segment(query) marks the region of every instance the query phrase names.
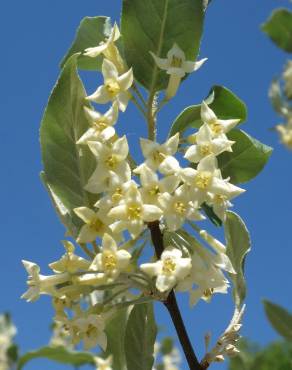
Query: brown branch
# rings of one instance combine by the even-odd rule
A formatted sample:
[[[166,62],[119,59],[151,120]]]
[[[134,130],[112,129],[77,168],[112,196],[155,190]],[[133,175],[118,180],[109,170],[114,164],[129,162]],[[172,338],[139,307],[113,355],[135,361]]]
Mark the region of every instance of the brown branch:
[[[197,358],[186,330],[182,316],[179,308],[177,302],[175,294],[172,289],[164,303],[171,317],[173,323],[175,327],[177,334],[185,355],[190,370],[202,370],[207,368],[201,365]],[[159,260],[164,249],[163,239],[163,235],[160,229],[158,221],[148,223],[149,230],[150,228],[152,242],[154,246],[157,257]]]

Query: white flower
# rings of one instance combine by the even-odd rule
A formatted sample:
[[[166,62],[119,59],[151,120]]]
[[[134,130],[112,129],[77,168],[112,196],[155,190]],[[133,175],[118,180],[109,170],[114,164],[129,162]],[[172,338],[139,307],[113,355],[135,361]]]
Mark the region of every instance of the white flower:
[[[104,85],[100,86],[92,95],[86,97],[87,100],[93,101],[99,104],[104,104],[110,101],[117,101],[120,110],[125,112],[129,100],[131,95],[127,90],[132,86],[133,82],[133,73],[132,68],[120,76],[116,67],[110,60],[104,59],[102,66],[102,72],[104,79]]]
[[[101,42],[98,46],[85,49],[84,55],[86,56],[93,57],[93,58],[98,56],[101,54],[103,54],[105,58],[106,58],[115,64],[115,65],[119,71],[119,72],[123,72],[125,66],[118,49],[115,45],[115,41],[117,41],[120,37],[120,32],[118,27],[116,23],[115,23],[113,28],[112,29],[109,37],[103,42]]]
[[[41,268],[37,264],[24,260],[22,262],[29,276],[28,277],[27,284],[30,288],[20,297],[27,300],[27,302],[31,302],[37,300],[41,294],[47,294],[55,296],[59,295],[57,289],[56,290],[57,285],[70,281],[70,276],[67,272],[59,274],[46,276],[39,274]]]
[[[214,138],[210,126],[207,124],[203,124],[196,135],[196,144],[189,147],[186,152],[184,157],[190,161],[190,162],[197,163],[202,159],[207,156],[211,154],[216,156],[220,154],[225,151],[232,152],[231,146],[236,142],[228,140],[227,135],[222,134]]]
[[[168,193],[164,193],[159,196],[159,204],[163,211],[163,213],[167,226],[169,230],[174,231],[178,229],[182,226],[186,219],[191,220],[201,220],[205,217],[201,215],[198,210],[197,203],[193,203],[192,193],[187,185],[182,185],[174,191],[174,196]]]
[[[97,370],[112,370],[113,360],[113,358],[111,354],[110,356],[105,359],[96,356],[94,358],[96,369]]]
[[[143,203],[142,197],[135,183],[132,183],[129,187],[119,205],[111,209],[108,216],[113,218],[119,220],[110,226],[114,232],[118,232],[126,229],[130,232],[132,236],[136,236],[143,230],[145,222],[152,222],[159,219],[161,217],[162,213],[161,209],[154,205],[146,204]]]
[[[96,255],[93,261],[90,266],[89,270],[101,272],[106,276],[108,283],[114,280],[118,277],[120,273],[126,270],[130,262],[131,254],[125,250],[122,249],[118,250],[117,243],[109,234],[105,234],[102,240],[102,251]]]
[[[280,137],[280,141],[289,149],[291,150],[292,148],[292,120],[291,120],[286,124],[279,124],[275,126],[276,131],[278,132]]]
[[[90,261],[87,260],[79,256],[75,255],[74,250],[75,252],[75,248],[74,245],[70,242],[65,240],[64,239],[63,244],[66,250],[66,253],[57,261],[49,264],[49,266],[53,271],[58,273],[63,272],[67,272],[72,273],[76,272],[80,270],[86,270],[88,269],[90,265]]]
[[[190,305],[194,306],[200,298],[204,300],[209,303],[214,293],[227,293],[229,283],[222,271],[223,270],[233,274],[235,273],[232,265],[228,257],[225,253],[225,246],[217,240],[212,237],[204,231],[201,231],[201,235],[214,249],[218,253],[214,254],[202,246],[197,243],[193,245],[194,249],[194,252],[192,256],[192,268],[190,273],[177,287],[177,291],[189,291],[190,295]]]
[[[199,163],[197,169],[189,168],[185,168],[181,171],[181,175],[183,179],[186,183],[192,187],[200,205],[206,200],[208,192],[214,194],[219,194],[225,196],[229,199],[233,197],[237,196],[243,192],[244,190],[230,183],[226,180],[223,180],[221,174],[220,170],[218,169],[216,157],[212,154],[203,158]]]
[[[149,204],[153,204],[158,205],[158,199],[161,193],[167,192],[172,193],[178,186],[180,181],[178,176],[174,175],[167,176],[159,180],[158,175],[150,168],[145,164],[140,170],[140,175],[141,187],[140,191],[144,202]]]
[[[160,58],[154,54],[155,53],[150,52],[156,63],[159,68],[165,70],[170,76],[168,87],[166,93],[166,99],[170,99],[175,95],[180,84],[182,78],[188,73],[190,73],[199,69],[207,59],[206,58],[199,61],[198,62],[186,61],[185,53],[181,50],[177,44],[174,44],[167,54],[167,58]]]
[[[117,175],[122,177],[126,176],[127,177],[131,176],[131,172],[129,164],[126,160],[128,155],[129,149],[127,140],[125,135],[117,140],[111,145],[103,143],[97,142],[89,142],[88,144],[90,149],[95,156],[97,160],[97,166],[95,170],[88,181],[88,183],[85,187],[86,190],[93,193],[98,193],[103,192],[107,189],[107,184],[111,175],[110,171],[117,173]]]
[[[74,209],[74,211],[78,217],[82,219],[85,223],[81,228],[77,240],[78,243],[89,243],[93,241],[98,237],[102,237],[105,232],[111,232],[108,226],[109,220],[105,211],[100,209],[96,212],[91,209],[87,207],[79,207]]]
[[[84,109],[87,116],[89,120],[90,127],[80,138],[77,142],[77,144],[86,144],[90,141],[100,141],[104,142],[112,138],[115,134],[115,130],[113,126],[117,122],[119,109],[118,105],[115,101],[111,108],[104,114],[102,114],[89,108],[85,106]]]
[[[203,122],[209,125],[212,131],[213,136],[215,137],[226,133],[236,126],[240,121],[240,119],[232,119],[224,120],[218,119],[216,115],[211,108],[209,108],[205,101],[203,101],[201,107],[201,118]]]
[[[107,345],[107,338],[105,332],[104,333],[105,327],[105,320],[103,316],[94,314],[90,314],[83,317],[78,317],[71,321],[71,332],[76,333],[75,336],[77,336],[79,340],[83,340],[84,349],[88,350],[93,348],[98,344],[105,352]]]
[[[157,168],[160,172],[166,175],[170,175],[179,172],[180,168],[178,161],[172,156],[177,152],[179,141],[179,133],[178,133],[168,139],[164,144],[160,144],[156,142],[146,139],[141,138],[140,143],[143,155],[145,159],[146,159],[144,163],[134,170],[134,172],[139,174],[142,167],[146,165],[156,172]]]
[[[152,263],[146,263],[141,265],[140,268],[142,271],[152,277],[156,277],[156,287],[160,292],[164,292],[173,288],[177,283],[185,278],[189,273],[191,269],[191,258],[182,258],[182,253],[180,250],[170,246],[165,249],[162,254],[160,259],[156,262]]]

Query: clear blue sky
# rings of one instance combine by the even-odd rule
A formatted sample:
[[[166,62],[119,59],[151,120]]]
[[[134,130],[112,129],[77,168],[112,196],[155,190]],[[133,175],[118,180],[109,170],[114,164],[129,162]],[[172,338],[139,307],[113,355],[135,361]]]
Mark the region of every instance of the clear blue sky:
[[[50,92],[59,73],[58,64],[71,42],[79,22],[85,16],[108,15],[118,20],[121,0],[94,0],[81,1],[57,0],[27,1],[3,0],[0,33],[2,53],[1,64],[1,95],[0,156],[3,170],[1,185],[1,263],[0,276],[1,296],[0,311],[7,310],[11,312],[19,330],[17,340],[23,351],[36,348],[45,343],[49,336],[49,326],[52,313],[49,300],[45,295],[37,303],[29,304],[18,299],[25,289],[26,275],[20,262],[23,258],[38,262],[46,272],[46,265],[63,252],[59,240],[63,238],[64,230],[59,223],[39,178],[41,167],[38,133],[40,120]],[[275,148],[270,163],[259,177],[246,186],[247,192],[236,201],[234,210],[243,216],[251,232],[254,247],[247,261],[246,273],[249,287],[243,334],[255,341],[264,344],[277,338],[264,317],[261,299],[266,297],[291,309],[291,265],[292,253],[291,230],[291,212],[292,154],[279,145],[276,135],[268,129],[279,121],[268,102],[267,91],[272,77],[280,72],[288,56],[274,46],[258,28],[276,6],[289,6],[288,1],[264,0],[213,0],[206,17],[205,30],[200,57],[209,57],[208,61],[200,71],[185,82],[172,107],[165,110],[160,117],[161,139],[166,132],[172,120],[185,106],[200,102],[213,84],[222,84],[234,91],[246,102],[249,109],[248,121],[243,128],[252,135]],[[231,312],[231,300],[224,296],[215,298],[211,305],[201,303],[190,312],[185,299],[181,302],[190,335],[198,350],[202,354],[203,333],[211,329],[217,334],[224,328]],[[128,118],[122,120],[135,142],[141,132],[142,123],[134,109],[130,109]],[[26,366],[28,370],[65,369],[66,367],[42,361],[37,361]],[[173,333],[171,324],[164,311],[157,311],[159,322],[169,328],[168,332]],[[91,74],[90,92],[96,86],[97,77]],[[217,369],[225,369],[227,365],[217,365]]]

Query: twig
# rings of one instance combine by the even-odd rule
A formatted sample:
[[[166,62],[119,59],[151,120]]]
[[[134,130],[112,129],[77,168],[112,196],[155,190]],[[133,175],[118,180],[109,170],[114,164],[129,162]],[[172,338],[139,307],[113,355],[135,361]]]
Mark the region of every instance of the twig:
[[[196,356],[188,335],[176,300],[175,294],[172,289],[164,303],[171,317],[176,330],[177,334],[185,355],[190,370],[202,370],[203,368],[198,360]],[[156,252],[157,258],[161,259],[160,258],[162,253],[164,249],[163,240],[163,235],[160,229],[158,221],[148,223],[151,234],[152,241]]]

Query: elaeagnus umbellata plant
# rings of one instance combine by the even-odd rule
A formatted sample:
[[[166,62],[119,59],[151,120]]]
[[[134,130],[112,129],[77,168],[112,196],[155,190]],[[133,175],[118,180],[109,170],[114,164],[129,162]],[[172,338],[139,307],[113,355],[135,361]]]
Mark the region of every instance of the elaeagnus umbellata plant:
[[[184,79],[195,79],[196,69],[203,68],[207,58],[198,58],[207,2],[200,0],[123,0],[120,24],[105,17],[83,18],[70,49],[62,61],[60,76],[52,92],[41,123],[40,136],[43,167],[41,177],[57,213],[66,230],[63,255],[49,264],[51,275],[43,276],[37,263],[23,261],[28,277],[28,290],[21,296],[29,302],[36,301],[42,293],[50,295],[55,312],[54,322],[67,338],[73,348],[82,342],[85,350],[100,348],[100,362],[97,369],[132,370],[154,370],[154,348],[157,330],[153,309],[154,303],[165,306],[173,323],[190,369],[207,369],[211,364],[236,354],[246,292],[243,268],[245,257],[250,248],[250,237],[242,219],[230,209],[233,200],[245,191],[241,186],[261,172],[272,150],[240,129],[247,116],[245,104],[224,86],[207,87],[208,93],[203,101],[187,107],[171,122],[159,121],[159,113],[172,105],[174,96],[184,93]],[[226,328],[215,342],[206,334],[206,352],[201,360],[197,357],[193,343],[189,339],[183,317],[176,300],[176,291],[188,295],[191,309],[201,300],[210,302],[214,294],[226,293],[233,284],[234,314]],[[146,128],[139,142],[144,161],[137,162],[136,157],[141,157],[128,143],[127,133],[121,134],[131,103],[145,120]],[[96,89],[86,91],[78,74],[78,70],[92,70],[101,76],[101,83]],[[224,228],[226,241],[219,241],[207,231],[211,223]],[[169,134],[161,141],[157,142],[157,133],[162,125],[169,127]],[[162,362],[156,369],[171,369]],[[135,121],[130,124],[135,131]]]

